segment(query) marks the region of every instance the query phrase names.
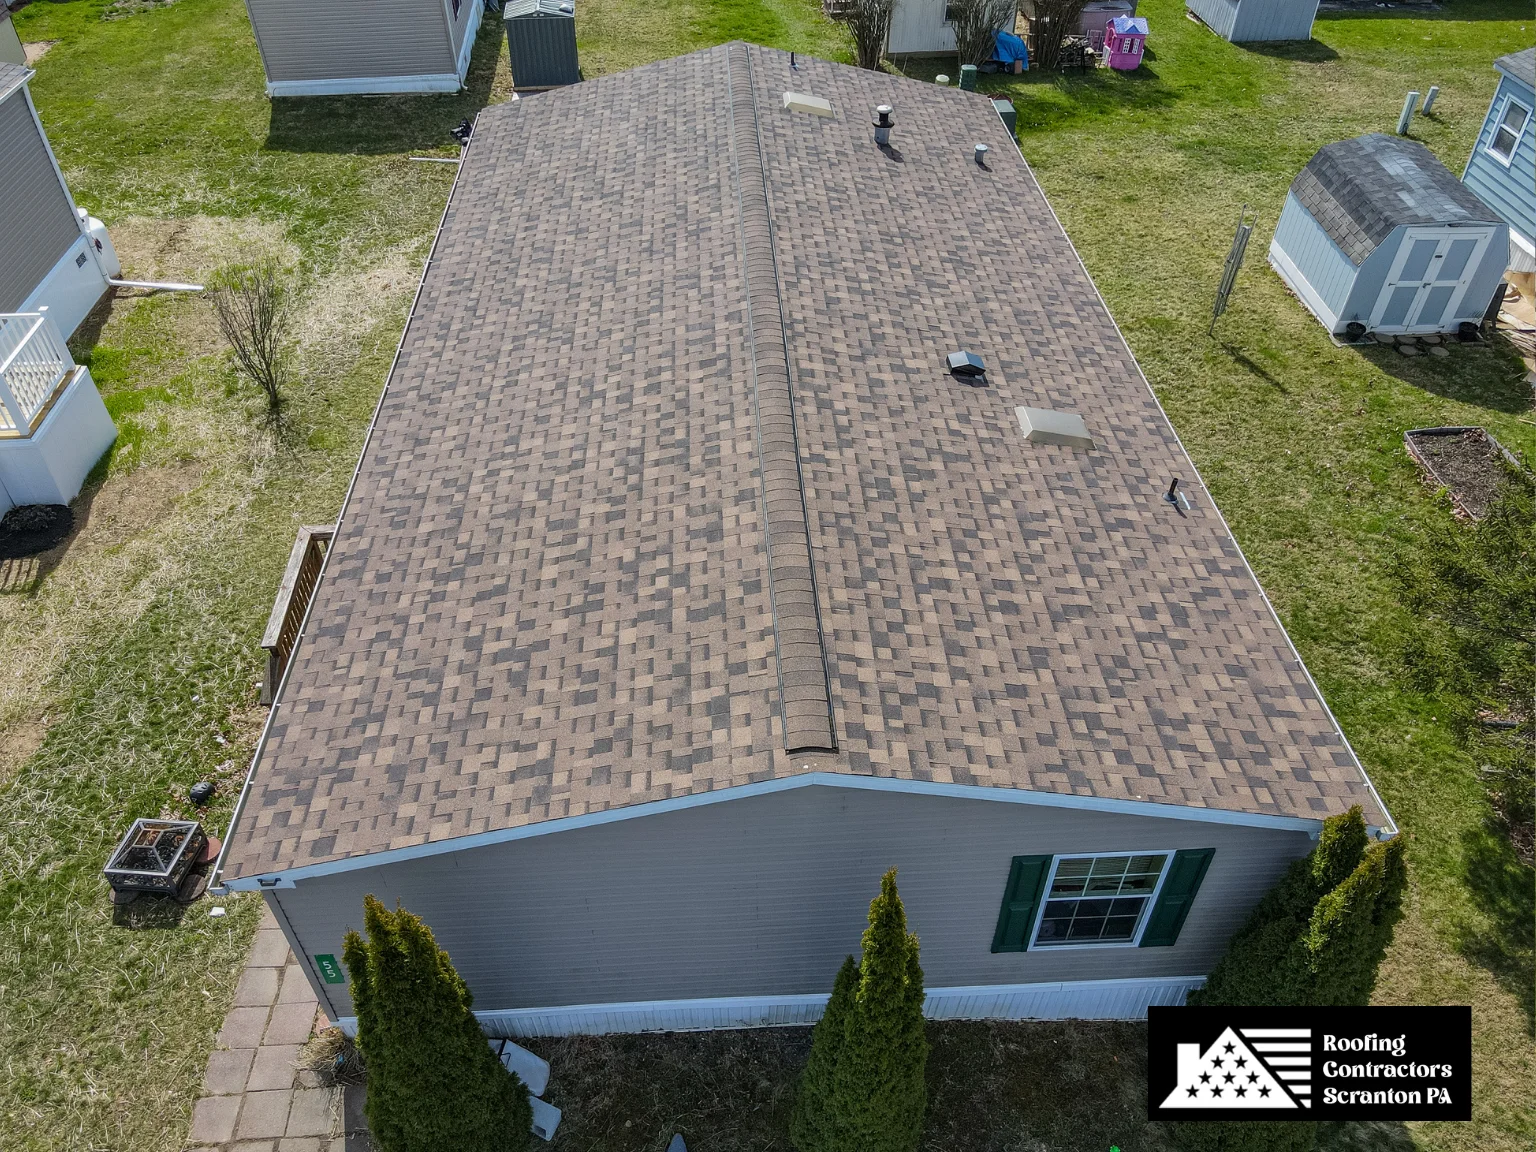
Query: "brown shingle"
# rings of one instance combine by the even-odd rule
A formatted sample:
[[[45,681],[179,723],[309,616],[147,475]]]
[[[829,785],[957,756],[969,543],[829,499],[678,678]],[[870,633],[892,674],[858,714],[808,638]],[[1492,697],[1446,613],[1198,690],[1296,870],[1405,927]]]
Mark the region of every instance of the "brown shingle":
[[[1039,190],[984,98],[888,76],[742,46],[722,47],[489,109],[482,115],[239,824],[225,870],[231,878],[819,770],[1316,818],[1359,801],[1376,823],[1382,814]],[[1098,445],[1092,452],[1025,442],[1014,412],[1021,404],[1080,413]],[[988,385],[971,388],[941,370],[955,347],[984,356]],[[744,210],[741,152],[756,134],[763,208]],[[893,152],[875,149],[867,115],[880,102],[897,108]],[[787,88],[831,99],[833,119],[782,110]],[[1194,500],[1182,516],[1159,497],[1176,475]],[[785,754],[821,733],[835,737],[837,753]],[[969,160],[976,140],[993,143],[988,172]]]

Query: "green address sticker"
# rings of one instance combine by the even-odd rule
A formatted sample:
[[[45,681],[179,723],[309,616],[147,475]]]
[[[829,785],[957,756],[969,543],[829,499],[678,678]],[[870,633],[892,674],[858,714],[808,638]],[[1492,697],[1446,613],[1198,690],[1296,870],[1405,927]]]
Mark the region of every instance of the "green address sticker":
[[[333,954],[319,954],[314,956],[314,961],[325,983],[330,984],[345,984],[345,975]]]

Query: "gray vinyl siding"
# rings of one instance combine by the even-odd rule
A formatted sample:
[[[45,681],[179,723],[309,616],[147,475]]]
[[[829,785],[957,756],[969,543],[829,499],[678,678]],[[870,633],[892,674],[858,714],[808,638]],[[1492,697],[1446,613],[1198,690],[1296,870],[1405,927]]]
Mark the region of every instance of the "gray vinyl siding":
[[[1225,39],[1231,40],[1238,7],[1237,0],[1186,0],[1186,7],[1210,28]]]
[[[16,311],[80,236],[79,227],[32,114],[26,89],[22,87],[0,102],[0,312]]]
[[[1187,0],[1186,6],[1218,34],[1235,43],[1284,40],[1309,40],[1313,21],[1317,8],[1317,0]]]
[[[247,6],[269,82],[453,74],[457,68],[442,0],[247,0]]]
[[[1305,277],[1312,289],[1331,311],[1345,319],[1346,306],[1359,271],[1344,252],[1293,194],[1288,193],[1273,239]]]
[[[1462,180],[1478,197],[1527,240],[1536,240],[1536,95],[1520,81],[1506,75],[1502,79],[1484,122]],[[1487,151],[1497,118],[1502,116],[1506,100],[1511,96],[1533,112],[1532,122],[1528,123],[1508,168]]]
[[[471,987],[477,1011],[581,1004],[826,992],[842,956],[856,951],[882,871],[896,865],[910,925],[919,935],[928,988],[1205,974],[1255,901],[1311,843],[1305,833],[994,802],[813,786],[299,881],[293,889],[271,890],[299,951],[340,956],[345,929],[360,926],[364,893],[422,915]],[[1214,860],[1175,947],[1070,948],[998,954],[989,951],[1012,858],[1016,855],[1178,849],[1215,848]],[[345,987],[322,985],[332,1017],[352,1014]]]
[[[443,17],[445,21],[452,19],[451,42],[452,55],[456,68],[460,50],[463,46],[471,18],[473,4],[483,4],[483,0],[461,0],[459,11],[456,17],[452,17],[452,9],[451,0],[445,6],[438,0],[443,10]]]
[[[1236,22],[1230,38],[1236,43],[1269,41],[1308,40],[1311,36],[1311,30],[1317,7],[1317,0],[1240,0]]]
[[[1387,236],[1365,260],[1358,270],[1352,289],[1340,316],[1340,322],[1357,321],[1368,324],[1386,284],[1387,277],[1409,229],[1400,226]]]

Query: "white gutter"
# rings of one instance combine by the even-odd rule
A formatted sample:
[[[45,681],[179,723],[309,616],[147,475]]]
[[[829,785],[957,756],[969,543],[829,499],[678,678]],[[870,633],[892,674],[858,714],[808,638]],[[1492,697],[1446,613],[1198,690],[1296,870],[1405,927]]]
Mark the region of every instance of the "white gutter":
[[[222,872],[259,763],[281,704],[284,689],[291,673],[330,560],[335,550],[333,546],[327,549],[309,602],[279,683],[228,826],[219,854],[209,878],[208,891],[216,895],[259,886],[241,884],[237,889],[222,883]],[[336,522],[336,531],[338,536],[353,494],[384,403],[422,294],[463,169],[461,164],[457,169],[420,279],[382,390],[374,410]],[[462,155],[468,156],[467,144]]]

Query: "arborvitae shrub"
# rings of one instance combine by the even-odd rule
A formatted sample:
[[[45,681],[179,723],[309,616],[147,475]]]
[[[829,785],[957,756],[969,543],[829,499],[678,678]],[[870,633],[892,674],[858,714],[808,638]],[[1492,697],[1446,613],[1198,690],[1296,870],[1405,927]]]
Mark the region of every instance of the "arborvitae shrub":
[[[381,1152],[509,1152],[527,1147],[532,1116],[526,1087],[501,1065],[471,1011],[472,995],[422,920],[402,909],[391,912],[371,895],[365,898],[364,920],[367,940],[352,930],[346,935],[343,959],[348,970],[358,1023],[358,1044],[369,1072],[365,1110],[374,1142]]]
[[[1263,898],[1202,989],[1190,995],[1190,1004],[1255,1006],[1366,1005],[1401,909],[1406,879],[1403,838],[1370,845],[1360,808],[1356,808],[1326,821],[1318,845]],[[1186,1152],[1306,1152],[1316,1145],[1316,1123],[1180,1122],[1171,1129],[1177,1145]]]
[[[813,1034],[812,1051],[802,1078],[791,1121],[791,1139],[798,1152],[912,1152],[918,1145],[926,1109],[925,1073],[928,1047],[922,1012],[924,997],[918,938],[908,932],[893,869],[883,876],[880,895],[870,904],[869,925],[862,938],[862,963],[846,959],[837,976],[827,1011]]]
[[[845,1023],[844,1041],[834,1073],[833,1110],[838,1152],[913,1152],[920,1138],[926,1106],[925,1070],[928,1047],[922,1014],[923,991],[917,936],[908,933],[893,868],[882,877],[881,893],[871,902],[868,927],[863,936],[858,989]]]
[[[825,1013],[813,1031],[811,1052],[801,1079],[791,1118],[791,1141],[800,1152],[837,1152],[836,1131],[833,1110],[834,1077],[839,1055],[843,1047],[847,1017],[853,1005],[859,982],[859,968],[850,955],[839,968]]]

